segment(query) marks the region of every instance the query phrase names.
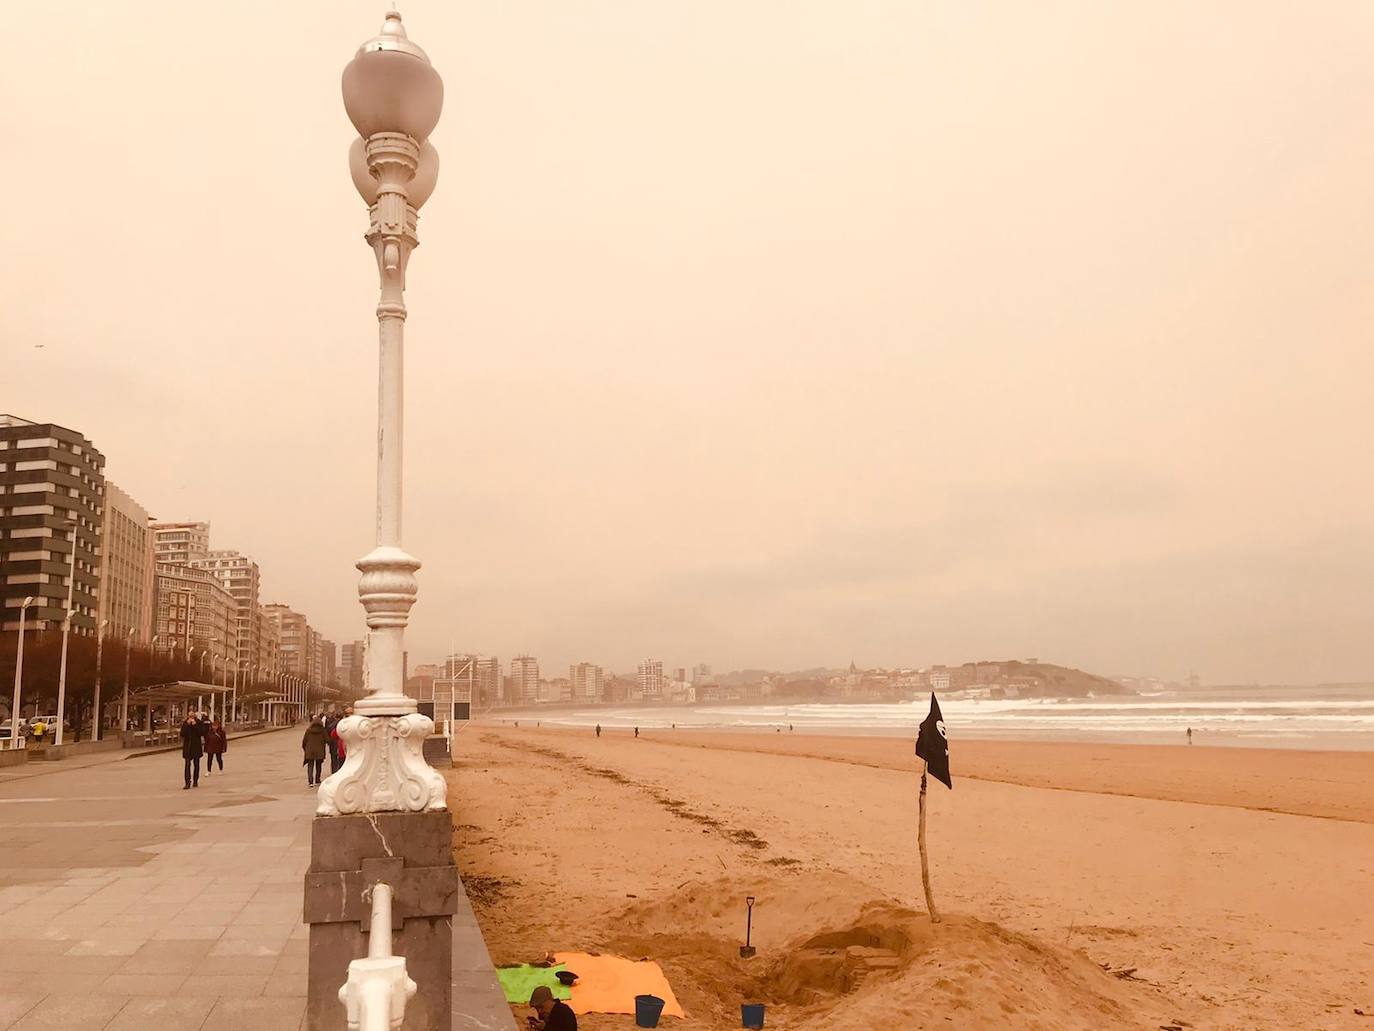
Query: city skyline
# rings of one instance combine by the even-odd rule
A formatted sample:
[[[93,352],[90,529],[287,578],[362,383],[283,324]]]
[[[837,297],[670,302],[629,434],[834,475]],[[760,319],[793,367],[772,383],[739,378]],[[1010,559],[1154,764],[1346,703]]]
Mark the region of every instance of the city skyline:
[[[406,17],[446,76],[451,100],[434,140],[444,162],[410,285],[426,297],[409,321],[406,548],[424,563],[407,643],[412,655],[443,655],[449,639],[497,655],[532,650],[550,670],[588,659],[626,671],[647,653],[730,668],[806,668],[861,654],[872,664],[1036,654],[1078,668],[1226,682],[1315,682],[1374,678],[1365,617],[1374,601],[1374,489],[1358,476],[1374,426],[1364,398],[1374,362],[1364,341],[1374,208],[1366,198],[1374,154],[1368,9],[1340,2],[1297,20],[1279,3],[1191,13],[1184,47],[1174,11],[1108,12],[1086,3],[982,17],[976,8],[906,9],[872,0],[837,9],[818,3],[662,11],[607,1],[578,17],[413,4]],[[212,31],[175,4],[44,10],[43,32],[62,46],[17,51],[0,71],[15,129],[42,154],[49,201],[17,208],[7,228],[19,260],[0,288],[6,411],[74,428],[107,456],[107,475],[157,518],[205,520],[263,568],[262,600],[287,600],[337,642],[362,636],[353,562],[370,548],[375,359],[364,226],[344,165],[352,130],[337,113],[338,58],[378,13],[370,2],[273,5],[253,0],[226,10]],[[301,45],[262,82],[244,73],[241,44],[264,29]],[[127,148],[130,131],[175,124],[179,141],[153,161]],[[26,172],[11,164],[0,179],[16,195]]]

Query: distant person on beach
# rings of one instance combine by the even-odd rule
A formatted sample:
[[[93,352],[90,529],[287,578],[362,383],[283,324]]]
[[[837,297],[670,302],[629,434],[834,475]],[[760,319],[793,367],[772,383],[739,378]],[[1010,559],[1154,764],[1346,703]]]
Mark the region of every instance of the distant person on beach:
[[[551,989],[545,985],[540,985],[533,990],[529,1004],[536,1012],[537,1016],[530,1017],[527,1022],[532,1031],[576,1031],[577,1027],[576,1017],[571,1008],[561,1001],[554,999]]]
[[[639,728],[636,726],[634,729],[634,737],[637,739],[639,736]]]
[[[595,734],[597,738],[600,738],[602,731],[601,725],[598,723],[595,727]]]
[[[213,766],[218,759],[220,772],[224,770],[223,756],[227,748],[227,734],[220,719],[214,719],[206,735],[204,748],[206,756],[206,774],[209,775]]]
[[[1187,742],[1190,746],[1192,744],[1193,732],[1191,727],[1189,727],[1186,732],[1187,738]]]
[[[184,790],[198,785],[200,772],[200,762],[204,749],[204,738],[195,715],[188,712],[180,731],[184,764]]]
[[[320,785],[322,768],[326,753],[326,734],[321,717],[316,715],[304,733],[302,741],[303,763],[307,769],[308,786]]]

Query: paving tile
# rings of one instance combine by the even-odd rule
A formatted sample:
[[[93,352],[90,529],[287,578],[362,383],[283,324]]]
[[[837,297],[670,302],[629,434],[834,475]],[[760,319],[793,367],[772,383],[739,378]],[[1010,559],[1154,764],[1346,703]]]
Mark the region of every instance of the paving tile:
[[[128,1001],[127,997],[88,995],[76,996],[64,994],[49,996],[16,1022],[10,1031],[71,1031],[76,1028],[85,1031],[98,1031],[105,1028]]]
[[[222,926],[168,926],[162,928],[153,934],[153,940],[169,941],[186,940],[217,940],[226,929]]]
[[[193,1031],[200,1031],[214,1004],[214,999],[188,997],[184,995],[168,998],[132,998],[107,1027],[105,1031]]]
[[[210,952],[210,956],[238,956],[269,957],[275,959],[280,956],[282,949],[285,944],[285,932],[279,937],[274,935],[264,936],[252,936],[234,939],[223,939],[217,942]]]
[[[44,996],[36,994],[0,994],[0,1031],[7,1031],[22,1017],[36,1007]]]
[[[69,956],[131,956],[147,942],[147,937],[125,938],[108,937],[108,938],[81,940],[71,944],[65,953]]]
[[[239,956],[207,956],[198,963],[193,970],[193,976],[238,975],[270,975],[275,968],[277,960],[273,957]]]
[[[201,963],[208,949],[214,943],[203,941],[155,941],[147,943],[121,965],[118,972],[129,974],[189,974]]]
[[[134,974],[129,973],[115,973],[106,978],[98,990],[104,994],[132,996],[176,996],[187,975],[181,973]]]
[[[182,988],[183,994],[212,998],[254,998],[262,995],[270,976],[263,974],[241,974],[237,975],[199,975],[189,978]]]
[[[298,972],[285,972],[278,968],[266,981],[262,992],[263,996],[280,997],[305,997],[307,990],[307,978],[306,971],[302,970]]]
[[[206,1028],[217,1029],[243,1028],[255,1031],[299,1031],[305,1011],[305,999],[275,998],[219,999],[206,1022]]]

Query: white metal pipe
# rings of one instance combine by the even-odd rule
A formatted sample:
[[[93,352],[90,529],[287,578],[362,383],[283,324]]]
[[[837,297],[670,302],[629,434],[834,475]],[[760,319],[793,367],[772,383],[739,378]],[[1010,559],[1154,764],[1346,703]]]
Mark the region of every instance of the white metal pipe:
[[[370,959],[392,957],[392,887],[385,883],[379,883],[372,888],[372,900],[368,955]]]

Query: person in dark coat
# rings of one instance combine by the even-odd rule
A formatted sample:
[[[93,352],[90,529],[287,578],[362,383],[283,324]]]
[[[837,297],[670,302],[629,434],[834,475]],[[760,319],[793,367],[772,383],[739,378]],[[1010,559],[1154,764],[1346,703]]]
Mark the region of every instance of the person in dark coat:
[[[303,763],[307,769],[308,784],[312,786],[321,784],[321,772],[327,749],[326,745],[327,737],[321,716],[316,715],[304,733],[302,741]]]
[[[224,753],[227,749],[227,734],[220,719],[215,719],[206,733],[205,743],[206,763],[206,774],[210,773],[214,763],[218,760],[220,771],[224,770],[223,759]]]
[[[204,737],[194,714],[188,713],[180,731],[184,764],[184,789],[189,789],[193,786],[198,786],[200,771],[200,760],[203,754]]]

